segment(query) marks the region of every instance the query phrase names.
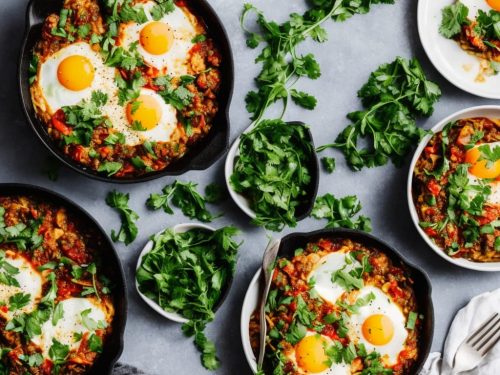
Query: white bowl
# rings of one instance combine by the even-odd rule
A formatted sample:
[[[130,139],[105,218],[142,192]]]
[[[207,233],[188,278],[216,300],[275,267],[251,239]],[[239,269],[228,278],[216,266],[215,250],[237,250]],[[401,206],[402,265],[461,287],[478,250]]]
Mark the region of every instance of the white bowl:
[[[476,78],[479,72],[480,60],[476,57],[469,54],[460,47],[456,41],[446,38],[439,33],[439,28],[441,21],[441,11],[443,7],[453,4],[456,0],[419,0],[417,13],[418,17],[418,30],[421,42],[427,55],[435,67],[446,79],[459,88],[472,94],[487,98],[496,99],[500,99],[500,74],[494,76],[486,77],[486,82],[476,82]]]
[[[136,289],[141,297],[151,308],[164,317],[170,320],[180,323],[187,323],[189,320],[177,313],[167,312],[154,301],[142,294],[139,289],[139,285],[136,278],[135,283]],[[209,226],[203,224],[193,223],[188,223],[184,224],[180,224],[176,225],[172,228],[175,233],[183,233],[187,231],[192,229],[199,228],[214,232],[216,230]],[[142,262],[143,257],[152,250],[153,246],[153,241],[149,240],[141,252],[137,264],[136,271],[138,270]]]
[[[413,202],[412,191],[412,186],[413,172],[417,161],[427,144],[433,135],[427,135],[420,143],[414,154],[410,167],[407,183],[407,196],[409,209],[413,222],[419,233],[426,242],[437,254],[451,263],[461,267],[479,271],[500,271],[500,262],[485,263],[473,262],[465,259],[457,258],[453,258],[447,255],[444,250],[437,246],[428,236],[419,225],[419,218]],[[464,118],[477,117],[485,117],[500,118],[500,106],[477,106],[459,111],[449,116],[441,121],[430,130],[434,133],[440,132],[448,123]]]
[[[257,360],[251,347],[249,331],[249,325],[252,314],[257,308],[259,304],[259,299],[262,293],[260,279],[261,273],[261,269],[260,267],[252,279],[247,290],[243,303],[240,324],[242,343],[243,348],[246,359],[250,367],[255,374],[257,371]]]
[[[255,219],[256,215],[255,211],[250,208],[250,202],[247,198],[240,194],[235,191],[231,185],[230,180],[231,176],[233,173],[235,161],[236,158],[239,154],[240,136],[238,136],[231,146],[228,152],[225,162],[225,166],[224,168],[226,185],[231,197],[238,207],[248,216],[253,219]],[[250,131],[255,127],[252,125],[245,129],[244,134]]]

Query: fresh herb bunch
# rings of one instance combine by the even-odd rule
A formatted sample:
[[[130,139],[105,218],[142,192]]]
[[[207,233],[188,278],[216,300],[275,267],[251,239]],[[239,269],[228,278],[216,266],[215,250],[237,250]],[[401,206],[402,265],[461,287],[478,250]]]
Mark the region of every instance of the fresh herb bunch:
[[[296,13],[290,15],[290,19],[282,24],[267,20],[262,12],[251,4],[245,4],[241,19],[241,26],[248,33],[247,45],[251,48],[256,48],[263,42],[264,47],[255,61],[262,63],[263,68],[256,80],[258,91],[250,91],[246,98],[247,108],[255,122],[259,121],[268,107],[278,101],[282,101],[285,111],[289,97],[297,104],[307,109],[314,109],[316,105],[316,98],[309,94],[291,88],[302,77],[316,79],[321,75],[320,68],[313,54],[301,55],[297,54],[297,47],[304,41],[309,38],[321,43],[327,41],[327,33],[321,26],[326,20],[342,21],[355,14],[368,13],[372,4],[393,4],[395,0],[365,0],[361,1],[341,0],[314,0],[310,9],[303,16]],[[254,12],[257,16],[257,22],[260,27],[260,32],[256,33],[247,29],[245,25],[247,17]]]
[[[125,194],[117,191],[110,191],[106,198],[107,205],[116,209],[119,213],[121,221],[121,226],[117,234],[113,229],[110,237],[116,242],[124,242],[127,246],[134,241],[138,233],[138,229],[135,223],[139,218],[138,214],[128,207],[129,198],[129,194]]]
[[[384,165],[390,160],[396,165],[400,166],[405,157],[414,145],[425,135],[425,131],[417,127],[416,120],[417,116],[431,116],[434,106],[441,94],[439,87],[433,82],[428,80],[417,59],[409,60],[399,57],[394,62],[382,65],[370,75],[368,82],[359,90],[358,94],[366,110],[348,113],[347,118],[353,122],[341,132],[334,143],[319,147],[317,151],[322,151],[331,146],[342,151],[348,163],[353,170],[360,170],[364,167],[372,167]],[[370,141],[370,147],[360,148],[357,144],[359,137]]]
[[[311,214],[315,219],[327,219],[328,221],[326,228],[340,228],[338,227],[353,229],[357,229],[369,232],[372,230],[370,218],[361,215],[355,220],[354,216],[361,211],[362,207],[359,199],[355,196],[348,196],[338,199],[330,193],[328,193],[323,196],[317,198]]]
[[[314,157],[314,150],[305,126],[297,124],[286,123],[280,120],[263,120],[249,132],[244,134],[240,137],[239,154],[235,160],[233,173],[230,178],[231,187],[238,193],[244,196],[249,200],[251,209],[255,212],[256,217],[252,222],[273,231],[281,231],[285,225],[296,227],[295,209],[303,203],[311,183],[311,177],[310,164]]]
[[[237,251],[240,245],[233,238],[239,231],[235,227],[229,226],[217,230],[213,232],[197,228],[189,230],[183,233],[177,233],[169,229],[152,237],[153,247],[142,259],[141,264],[136,274],[139,290],[147,297],[153,300],[166,311],[178,313],[191,321],[183,326],[183,330],[186,335],[195,337],[195,344],[202,353],[202,363],[207,369],[214,370],[219,366],[214,344],[207,339],[203,332],[207,323],[213,320],[215,315],[214,311],[224,292],[230,279],[235,271]]]
[[[146,203],[149,208],[156,210],[162,208],[164,212],[171,215],[174,213],[170,205],[170,201],[175,206],[181,209],[184,215],[192,219],[196,219],[202,222],[211,222],[214,218],[218,217],[211,214],[206,208],[207,199],[202,196],[197,190],[197,184],[192,182],[183,182],[175,180],[175,182],[164,187],[161,194],[154,193],[150,195]]]

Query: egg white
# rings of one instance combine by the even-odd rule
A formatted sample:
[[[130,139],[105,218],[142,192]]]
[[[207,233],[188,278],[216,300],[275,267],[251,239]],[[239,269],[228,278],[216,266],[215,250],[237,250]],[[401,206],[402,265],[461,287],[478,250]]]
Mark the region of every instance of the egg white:
[[[69,298],[58,303],[62,305],[63,317],[57,321],[55,326],[50,319],[42,325],[42,334],[32,338],[32,342],[40,347],[44,356],[48,357],[49,350],[53,343],[54,338],[64,345],[68,345],[71,350],[76,350],[80,345],[80,341],[75,341],[75,333],[83,334],[89,331],[83,323],[81,315],[83,311],[90,309],[91,311],[87,316],[97,322],[101,321],[107,324],[109,323],[106,319],[106,312],[90,298]]]
[[[177,111],[172,105],[165,103],[164,99],[153,90],[142,88],[139,95],[145,95],[153,97],[159,103],[161,110],[161,115],[159,123],[155,128],[146,131],[134,130],[129,123],[126,115],[127,105],[121,106],[118,102],[117,96],[110,97],[108,103],[103,106],[102,110],[103,114],[109,118],[114,129],[125,135],[125,144],[132,146],[144,143],[145,141],[158,142],[168,142],[178,123],[177,118]]]
[[[194,44],[192,41],[197,34],[196,23],[196,19],[193,15],[186,12],[181,7],[175,6],[175,11],[164,15],[159,21],[168,24],[173,31],[174,41],[169,51],[160,55],[151,54],[145,50],[139,42],[137,46],[138,51],[148,65],[152,66],[160,70],[164,74],[169,74],[173,76],[178,76],[187,74],[187,60],[190,50]],[[154,21],[151,15],[151,10],[157,3],[150,1],[143,5],[148,22],[141,24],[130,22],[121,26],[120,40],[120,44],[125,47],[129,47],[140,40],[140,32],[147,24]]]
[[[359,262],[349,257],[347,253],[340,252],[333,252],[325,256],[317,263],[315,267],[308,276],[308,280],[314,279],[315,281],[313,289],[317,292],[322,299],[333,304],[335,304],[337,300],[345,291],[339,284],[332,282],[332,274],[337,271],[345,267],[345,271],[349,272],[351,270],[360,266]]]
[[[42,95],[47,105],[48,112],[51,116],[59,109],[65,106],[75,105],[86,99],[90,99],[92,91],[102,91],[110,96],[115,94],[117,90],[114,82],[115,72],[115,68],[109,67],[105,65],[103,60],[99,53],[92,50],[89,44],[84,42],[78,42],[63,48],[47,58],[44,62],[40,63],[39,76],[35,84],[40,86]],[[66,88],[59,82],[57,74],[59,65],[66,57],[77,55],[86,57],[91,63],[94,69],[94,78],[89,88],[78,91],[73,91]]]
[[[27,305],[14,311],[10,311],[5,312],[0,309],[0,316],[3,316],[7,320],[11,320],[15,315],[32,312],[36,307],[41,297],[43,280],[39,272],[34,268],[30,262],[23,257],[10,254],[7,254],[4,260],[5,262],[18,269],[18,273],[11,276],[18,282],[19,287],[6,285],[0,283],[0,302],[2,302],[9,306],[9,298],[18,293],[30,294],[30,300]]]
[[[366,286],[359,291],[358,298],[364,298],[372,292],[376,297],[366,305],[360,308],[358,313],[352,314],[349,323],[349,337],[355,344],[363,343],[368,352],[376,351],[381,354],[382,360],[386,365],[393,365],[397,363],[399,354],[403,349],[408,335],[406,328],[406,319],[400,307],[393,303],[392,299],[379,288],[372,286]],[[382,314],[388,317],[392,321],[394,329],[394,335],[389,343],[381,346],[370,344],[364,337],[362,331],[362,327],[365,320],[373,314]]]
[[[350,375],[351,373],[350,369],[350,365],[343,362],[341,363],[334,363],[327,369],[321,372],[316,373],[314,374],[321,375]],[[297,362],[297,358],[295,350],[295,346],[294,348],[285,353],[286,358],[290,360],[294,364],[296,368],[298,373],[302,375],[311,374],[300,367]],[[329,345],[333,345],[332,340],[328,337],[320,334],[316,332],[308,331],[307,332],[305,337],[315,335],[319,335],[323,337],[327,341]]]

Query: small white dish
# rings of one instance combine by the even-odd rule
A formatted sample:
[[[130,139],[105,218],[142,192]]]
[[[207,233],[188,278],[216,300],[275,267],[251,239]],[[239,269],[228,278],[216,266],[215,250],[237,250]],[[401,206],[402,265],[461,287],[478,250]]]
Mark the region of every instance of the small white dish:
[[[230,179],[233,173],[235,161],[239,153],[239,148],[241,136],[238,136],[231,146],[226,157],[224,169],[225,173],[225,177],[226,185],[231,197],[238,207],[248,216],[252,219],[256,219],[256,215],[255,211],[250,208],[250,203],[248,199],[234,190],[231,184]],[[250,125],[243,133],[247,133],[251,131],[254,127],[254,125]]]
[[[139,289],[139,285],[136,278],[135,283],[136,289],[141,297],[151,308],[164,317],[170,320],[180,323],[187,323],[189,320],[177,313],[171,312],[167,312],[162,308],[154,301],[145,296]],[[188,223],[184,224],[178,224],[171,228],[176,233],[183,233],[187,231],[192,229],[199,228],[214,232],[215,229],[207,225],[195,223]],[[143,257],[152,250],[153,246],[153,241],[149,240],[141,252],[137,263],[136,270],[138,270],[142,262]]]
[[[261,269],[260,267],[252,279],[247,290],[243,303],[240,324],[240,328],[243,348],[246,359],[250,367],[255,374],[257,371],[257,360],[255,355],[252,350],[249,331],[249,325],[252,314],[256,311],[259,303],[259,298],[261,294]]]
[[[428,236],[419,225],[419,219],[418,214],[414,205],[412,194],[412,188],[413,172],[417,161],[433,134],[431,134],[423,138],[416,150],[410,165],[407,183],[407,196],[408,204],[412,220],[418,232],[429,246],[433,250],[441,257],[449,262],[461,267],[478,271],[490,271],[488,272],[500,271],[500,262],[485,263],[473,262],[465,259],[457,258],[453,258],[447,255],[444,250],[437,246]],[[434,134],[442,130],[447,124],[464,118],[479,117],[483,117],[500,118],[500,106],[479,106],[465,109],[457,112],[447,117],[434,126],[431,130]]]
[[[470,55],[460,47],[456,41],[446,38],[439,33],[439,29],[442,17],[442,9],[446,6],[453,4],[456,0],[419,0],[417,13],[418,17],[418,30],[421,42],[427,55],[435,67],[446,79],[459,88],[472,94],[487,98],[496,99],[500,99],[500,74],[493,76],[485,77],[485,82],[479,82],[475,79],[480,71],[480,60],[475,56]]]

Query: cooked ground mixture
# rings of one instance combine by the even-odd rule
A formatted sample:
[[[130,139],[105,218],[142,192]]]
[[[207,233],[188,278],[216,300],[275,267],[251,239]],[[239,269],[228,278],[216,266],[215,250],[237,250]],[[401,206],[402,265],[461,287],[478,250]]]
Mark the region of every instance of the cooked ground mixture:
[[[100,354],[110,332],[114,311],[108,278],[103,275],[98,251],[103,245],[101,235],[83,226],[78,219],[69,215],[65,208],[47,204],[26,196],[0,196],[0,373],[14,375],[36,374],[44,375],[61,374],[86,374]]]
[[[413,282],[404,269],[394,264],[384,253],[348,239],[323,239],[308,243],[304,249],[296,249],[293,259],[281,258],[277,260],[266,308],[266,318],[268,326],[268,343],[264,369],[266,374],[294,374],[317,373],[331,369],[341,368],[353,374],[369,373],[378,374],[412,374],[413,367],[419,355],[418,343],[423,316],[418,313],[419,309],[413,289]],[[259,346],[259,325],[258,313],[254,312],[249,327],[252,347],[257,356]]]
[[[451,257],[462,258],[477,262],[500,262],[500,159],[500,119],[470,118],[451,123],[431,138],[418,160],[414,169],[412,191],[413,199],[420,221],[420,225],[428,236]]]
[[[139,0],[109,1],[103,6],[98,0],[65,0],[60,13],[50,15],[46,18],[39,41],[36,45],[30,70],[31,94],[37,116],[47,125],[47,132],[67,157],[84,167],[115,178],[124,179],[163,170],[187,153],[192,146],[209,133],[218,110],[217,96],[221,82],[220,67],[222,63],[221,55],[201,20],[190,11],[189,1],[178,1],[169,5],[162,2]]]

